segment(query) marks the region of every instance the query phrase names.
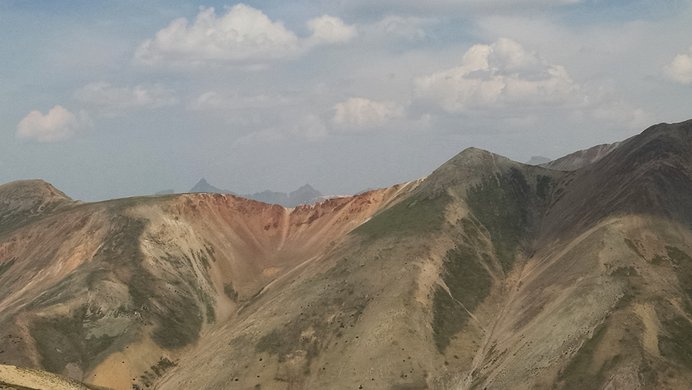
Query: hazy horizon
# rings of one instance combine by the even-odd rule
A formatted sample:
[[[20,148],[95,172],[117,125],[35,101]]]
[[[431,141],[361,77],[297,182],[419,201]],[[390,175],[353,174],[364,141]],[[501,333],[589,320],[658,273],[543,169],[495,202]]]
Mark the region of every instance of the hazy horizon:
[[[48,1],[5,1],[0,4],[0,97],[0,183],[29,178],[45,179],[72,197],[88,201],[154,193],[163,190],[187,191],[203,176],[214,186],[244,194],[268,190],[290,192],[307,183],[326,194],[348,194],[423,177],[466,147],[476,146],[524,163],[534,156],[554,158],[591,146],[623,140],[658,122],[678,122],[692,117],[692,1],[657,3],[642,1],[549,0],[491,1],[367,1],[331,2],[322,0],[225,2],[215,1],[77,1],[67,3]]]

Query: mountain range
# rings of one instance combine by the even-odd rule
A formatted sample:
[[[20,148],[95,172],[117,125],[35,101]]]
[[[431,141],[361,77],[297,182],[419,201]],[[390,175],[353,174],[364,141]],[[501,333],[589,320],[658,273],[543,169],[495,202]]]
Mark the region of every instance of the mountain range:
[[[17,181],[0,187],[0,387],[38,388],[48,380],[53,388],[182,389],[688,389],[692,379],[692,121],[656,125],[614,146],[602,146],[542,165],[525,165],[481,149],[468,148],[422,179],[356,195],[288,208],[228,194],[200,193],[120,199],[95,203],[76,202],[44,181]]]
[[[306,184],[296,190],[289,193],[277,192],[267,190],[265,191],[251,194],[241,195],[242,197],[270,204],[277,204],[289,208],[301,205],[311,204],[323,199],[323,194],[318,191],[308,184]],[[205,178],[202,178],[188,193],[211,193],[237,195],[231,191],[224,190],[209,184]]]

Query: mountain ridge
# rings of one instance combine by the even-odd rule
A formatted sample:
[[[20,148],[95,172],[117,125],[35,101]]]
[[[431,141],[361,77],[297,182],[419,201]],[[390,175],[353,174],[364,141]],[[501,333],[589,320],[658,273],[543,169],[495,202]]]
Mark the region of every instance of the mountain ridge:
[[[567,171],[574,171],[599,160],[617,148],[622,142],[617,142],[610,144],[602,144],[574,152],[554,160],[538,164],[539,165],[551,169]]]
[[[292,209],[222,194],[189,194],[123,199],[91,204],[70,203],[38,213],[37,217],[0,235],[0,362],[45,369],[93,384],[112,387],[201,388],[331,388],[652,388],[684,389],[692,380],[692,290],[692,121],[654,125],[592,162],[570,172],[519,163],[481,149],[466,148],[422,180]]]

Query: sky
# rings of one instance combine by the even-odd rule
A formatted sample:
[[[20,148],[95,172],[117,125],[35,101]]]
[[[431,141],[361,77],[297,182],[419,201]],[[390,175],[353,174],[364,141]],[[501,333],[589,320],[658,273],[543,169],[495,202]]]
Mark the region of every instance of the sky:
[[[291,191],[308,182],[325,194],[347,194],[423,177],[468,146],[480,147],[524,163],[536,155],[555,158],[586,147],[625,139],[656,123],[692,119],[692,1],[612,0],[286,0],[245,1],[127,0],[0,0],[0,183],[29,178],[45,179],[72,197],[87,201],[149,194],[169,189],[185,193],[203,176],[215,186],[246,194],[264,190]]]

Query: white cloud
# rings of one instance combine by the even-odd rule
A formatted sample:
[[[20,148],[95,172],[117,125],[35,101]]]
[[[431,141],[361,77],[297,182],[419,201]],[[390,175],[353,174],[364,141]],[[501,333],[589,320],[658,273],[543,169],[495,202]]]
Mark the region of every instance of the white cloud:
[[[44,143],[61,141],[72,137],[81,129],[88,124],[88,119],[85,114],[76,115],[59,105],[56,105],[48,111],[45,115],[37,110],[32,111],[23,118],[17,126],[16,137],[20,139],[31,140]]]
[[[687,53],[682,53],[675,56],[670,64],[664,67],[664,71],[669,78],[677,82],[684,84],[692,84],[692,46]]]
[[[76,99],[82,103],[93,107],[106,115],[115,115],[133,109],[142,109],[146,108],[150,109],[173,105],[178,103],[174,91],[160,84],[146,85],[139,85],[132,87],[121,87],[115,86],[107,82],[95,82],[87,85],[77,91],[75,95]]]
[[[445,111],[455,113],[478,109],[512,106],[560,105],[578,100],[579,85],[575,84],[563,66],[548,63],[533,52],[528,51],[516,42],[502,37],[490,45],[476,44],[465,53],[460,66],[414,79],[414,94],[417,99],[439,105]]]
[[[307,25],[312,34],[309,41],[313,44],[330,44],[347,42],[357,35],[357,29],[353,26],[347,25],[340,19],[336,17],[325,15],[307,21]]]
[[[513,40],[501,38],[489,45],[479,44],[473,46],[466,51],[459,66],[418,77],[413,79],[413,112],[434,114],[440,111],[449,116],[463,115],[469,121],[478,120],[480,128],[493,121],[504,121],[512,127],[524,128],[517,123],[534,123],[556,117],[569,118],[576,123],[591,123],[602,128],[641,128],[653,120],[649,112],[628,102],[617,92],[615,87],[603,81],[581,84],[572,79],[565,67],[545,60],[538,53],[528,50]]]
[[[394,119],[402,117],[404,112],[403,108],[395,103],[386,101],[375,101],[359,97],[353,97],[339,103],[334,106],[335,113],[332,121],[338,126],[359,129],[378,127],[382,126]]]
[[[226,14],[218,16],[213,8],[202,9],[191,24],[184,18],[175,19],[168,26],[157,32],[154,38],[146,40],[136,50],[135,59],[141,63],[151,65],[181,65],[190,66],[210,64],[229,64],[245,66],[263,65],[274,60],[295,57],[316,46],[323,44],[344,43],[356,35],[355,28],[347,25],[339,18],[325,15],[308,21],[308,28],[313,34],[303,39],[287,28],[279,21],[273,21],[260,10],[243,4],[238,4],[227,10]]]

